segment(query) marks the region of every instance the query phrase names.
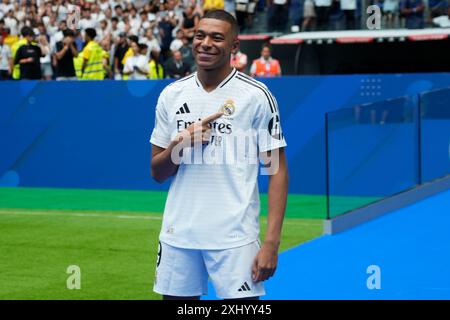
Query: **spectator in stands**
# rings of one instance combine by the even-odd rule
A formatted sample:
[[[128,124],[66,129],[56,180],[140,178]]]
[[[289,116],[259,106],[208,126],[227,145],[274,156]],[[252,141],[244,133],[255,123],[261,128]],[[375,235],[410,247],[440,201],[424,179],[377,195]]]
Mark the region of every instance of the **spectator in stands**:
[[[10,0],[3,0],[1,4],[0,2],[0,19],[3,19],[7,14],[10,10],[14,10],[14,6],[11,2]]]
[[[163,79],[164,77],[164,69],[163,65],[159,62],[159,51],[154,50],[150,53],[149,74],[149,79]]]
[[[424,6],[422,0],[401,0],[400,5],[400,10],[401,16],[405,18],[405,27],[409,29],[416,29],[423,28],[424,16],[423,17],[424,10]]]
[[[132,44],[135,43],[139,46],[139,39],[137,36],[133,35],[132,35],[127,38],[128,48],[122,60],[122,64],[125,65],[127,59],[135,54],[132,48]],[[122,79],[125,80],[129,77],[128,76],[124,74],[122,74]]]
[[[332,2],[332,0],[314,0],[316,17],[317,29],[320,30],[327,30],[328,28],[330,14]]]
[[[132,24],[135,24],[136,25],[135,33],[136,34],[143,32],[154,27],[155,21],[151,22],[148,18],[148,13],[145,11],[141,11],[140,16],[140,21],[137,21]]]
[[[90,8],[86,7],[82,12],[82,18],[79,22],[80,28],[83,30],[85,30],[89,28],[96,29],[97,25],[97,23],[92,17]]]
[[[183,13],[183,18],[181,26],[181,31],[182,29],[183,33],[189,40],[191,42],[194,36],[195,30],[198,24],[200,18],[198,14],[196,13],[195,12],[195,6],[189,4],[186,8]]]
[[[97,38],[99,41],[103,41],[105,38],[109,38],[110,36],[110,34],[108,26],[108,22],[105,20],[101,20],[99,23],[97,30],[96,28],[97,34]]]
[[[40,59],[41,68],[42,76],[44,80],[51,80],[53,76],[53,71],[51,63],[51,59],[50,46],[48,42],[46,32],[39,34],[37,38],[38,40],[39,45],[41,49],[45,53]]]
[[[357,5],[356,0],[340,0],[340,8],[344,14],[345,29],[348,30],[352,30],[356,28],[356,23],[355,16]]]
[[[159,54],[161,50],[158,40],[154,37],[153,30],[150,26],[149,28],[147,28],[145,32],[145,36],[142,41],[144,43],[148,46],[148,57],[150,60],[151,53],[152,51],[156,51]]]
[[[135,42],[131,42],[131,48],[133,51],[134,55],[126,60],[125,65],[123,70],[123,74],[128,76],[128,80],[143,80],[147,79],[149,72],[149,62],[147,58],[146,53],[147,45],[143,44],[138,44]]]
[[[0,18],[0,34],[4,36],[5,37],[7,36],[9,32],[6,31],[5,24],[4,20]]]
[[[62,41],[62,40],[64,37],[64,31],[67,30],[67,24],[65,20],[63,20],[59,22],[56,27],[56,30],[54,30],[52,25],[51,27],[53,30],[51,35],[50,42],[51,47],[54,48],[56,44],[56,42]]]
[[[167,62],[165,67],[166,75],[169,78],[181,78],[190,74],[191,67],[187,62],[183,61],[181,52],[179,51],[174,51],[173,54],[172,58],[170,58]]]
[[[166,7],[164,3],[160,3],[160,10],[158,13],[158,18],[159,22],[158,23],[159,31],[161,35],[161,43],[160,41],[162,57],[164,61],[170,56],[170,45],[173,39],[172,31],[176,28],[178,24],[178,20],[174,12],[175,11],[170,11],[166,10]]]
[[[91,7],[91,16],[94,21],[95,21],[96,25],[97,28],[100,22],[106,19],[106,15],[102,12],[98,4],[94,2]]]
[[[303,18],[304,0],[289,0],[288,3],[288,14],[289,18],[288,25],[288,29],[292,32],[299,32],[301,29],[302,20]]]
[[[235,9],[236,19],[238,23],[241,32],[248,28],[250,28],[252,25],[253,20],[253,16],[256,10],[256,4],[257,0],[234,0],[236,1],[235,5]]]
[[[316,17],[314,1],[312,0],[305,0],[304,2],[303,13],[304,11],[303,18],[302,27],[302,31],[311,31],[315,29],[315,21]]]
[[[385,27],[388,28],[393,28],[394,26],[395,21],[397,17],[399,8],[399,1],[397,0],[384,0],[383,4],[382,5],[385,21]]]
[[[48,53],[34,42],[35,35],[33,29],[29,27],[23,27],[21,32],[23,37],[26,41],[17,51],[15,58],[14,64],[19,64],[20,68],[20,79],[36,80],[40,80],[42,77],[40,58],[46,55]]]
[[[110,33],[114,39],[118,38],[120,33],[122,32],[118,27],[119,19],[118,21],[117,17],[113,17],[112,19],[111,17]]]
[[[443,16],[448,16],[449,14],[448,0],[429,0],[428,5],[429,3],[430,19],[431,20],[436,17]]]
[[[285,32],[288,20],[288,0],[269,0],[268,15],[268,21],[267,30],[270,32],[276,31],[281,32]]]
[[[187,37],[184,36],[182,39],[183,43],[182,47],[179,50],[182,55],[182,59],[191,67],[190,71],[193,72],[196,70],[196,66],[194,57],[192,53],[192,46]]]
[[[19,33],[19,22],[15,16],[14,17],[14,13],[13,9],[10,9],[7,13],[6,17],[4,19],[6,29],[7,27],[10,31],[10,34],[13,35],[18,35]]]
[[[12,56],[10,47],[6,44],[4,42],[4,36],[5,35],[0,32],[0,80],[7,80],[11,79],[12,69],[13,66],[12,61]]]
[[[230,62],[231,66],[235,68],[239,71],[246,73],[247,63],[248,65],[248,60],[247,55],[241,52],[239,48],[237,51],[231,53],[231,60]]]
[[[56,67],[56,80],[77,80],[76,76],[74,64],[74,59],[78,54],[75,43],[75,33],[71,30],[64,30],[64,38],[56,43],[56,52],[55,54],[57,62]]]
[[[251,76],[256,77],[270,77],[281,76],[281,68],[278,60],[271,57],[271,49],[269,44],[263,45],[260,58],[253,61],[250,71]]]
[[[121,5],[118,4],[114,6],[114,10],[113,17],[117,17],[118,19],[122,19],[123,17],[123,9]]]
[[[248,11],[249,0],[235,0],[235,9],[236,19],[240,29],[240,32],[244,31],[247,28]]]
[[[184,35],[182,30],[180,28],[176,33],[176,38],[172,41],[170,45],[170,49],[172,52],[177,51],[183,46],[183,42],[182,39]]]

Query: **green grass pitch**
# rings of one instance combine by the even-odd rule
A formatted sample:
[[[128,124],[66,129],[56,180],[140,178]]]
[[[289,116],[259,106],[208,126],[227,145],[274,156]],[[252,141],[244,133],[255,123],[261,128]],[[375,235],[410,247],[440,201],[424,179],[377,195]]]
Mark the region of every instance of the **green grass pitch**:
[[[160,299],[160,296],[152,292],[157,250],[157,241],[162,218],[161,212],[164,205],[165,192],[55,189],[0,188],[0,299]],[[283,229],[281,251],[318,236],[322,233],[323,199],[317,196],[289,196],[288,210]],[[66,271],[69,265],[78,265],[81,270],[81,290],[67,290],[66,282],[69,275]],[[260,220],[264,234],[266,221],[264,209]],[[264,208],[267,197],[262,195],[262,208]]]

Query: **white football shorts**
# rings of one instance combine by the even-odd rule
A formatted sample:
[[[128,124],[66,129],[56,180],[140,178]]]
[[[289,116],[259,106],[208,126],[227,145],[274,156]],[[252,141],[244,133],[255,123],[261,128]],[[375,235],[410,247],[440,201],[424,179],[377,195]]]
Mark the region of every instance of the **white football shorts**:
[[[260,248],[259,242],[257,241],[243,246],[221,250],[205,250],[178,248],[174,247],[162,242],[159,243],[155,281],[153,290],[158,294],[182,297],[198,296],[207,294],[207,282],[209,276],[215,289],[217,296],[223,299],[232,299],[263,296],[265,293],[263,282],[253,282],[252,277],[252,264]]]

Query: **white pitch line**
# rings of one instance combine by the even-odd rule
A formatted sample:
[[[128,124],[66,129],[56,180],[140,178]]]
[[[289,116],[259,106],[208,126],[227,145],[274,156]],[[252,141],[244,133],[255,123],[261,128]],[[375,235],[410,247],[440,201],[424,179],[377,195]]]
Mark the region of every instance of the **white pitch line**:
[[[161,217],[155,216],[147,216],[141,215],[143,216],[133,215],[109,215],[105,214],[87,213],[52,212],[38,211],[27,211],[29,212],[22,211],[18,212],[10,211],[4,211],[0,210],[0,215],[37,215],[56,216],[89,217],[109,218],[126,219],[151,220],[162,220],[162,215]]]
[[[36,211],[10,211],[0,210],[0,215],[25,215],[58,216],[78,217],[99,218],[110,218],[125,219],[148,220],[162,220],[162,215],[161,217],[157,216],[133,215],[123,215],[121,214],[117,215],[113,215],[93,213],[82,213],[58,212]],[[294,225],[309,226],[320,226],[323,224],[320,222],[316,223],[306,222],[299,220],[295,220],[285,219],[284,224]],[[261,223],[267,223],[266,217]]]

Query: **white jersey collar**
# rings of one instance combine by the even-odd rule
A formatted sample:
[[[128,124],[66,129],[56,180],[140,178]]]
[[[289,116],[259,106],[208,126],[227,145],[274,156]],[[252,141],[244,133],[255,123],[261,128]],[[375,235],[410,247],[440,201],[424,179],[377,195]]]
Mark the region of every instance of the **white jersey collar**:
[[[212,91],[208,93],[210,93],[213,92],[220,88],[224,87],[237,73],[237,69],[233,68],[232,69],[232,70],[228,76]],[[199,79],[198,78],[198,74],[199,73],[195,72],[195,76],[194,78],[197,85],[200,89],[206,92],[203,87]]]

